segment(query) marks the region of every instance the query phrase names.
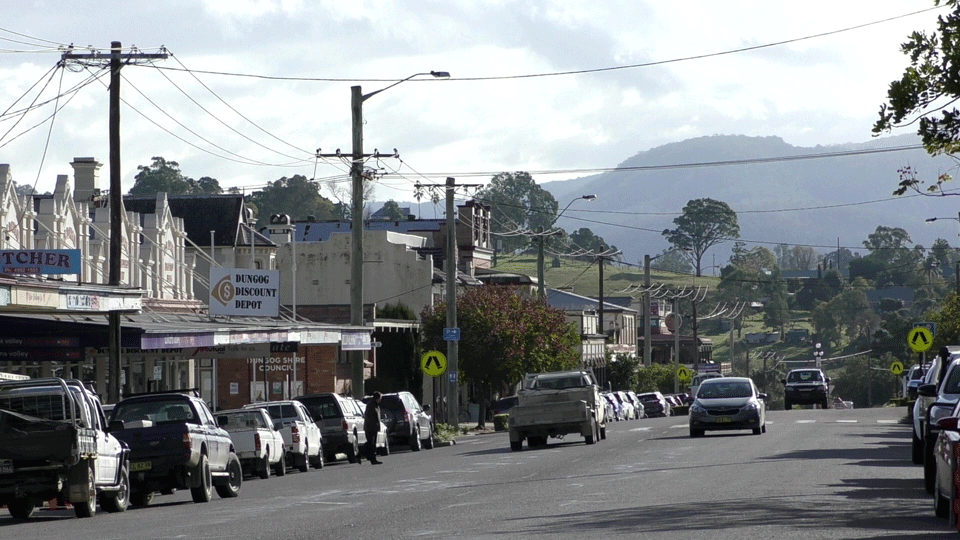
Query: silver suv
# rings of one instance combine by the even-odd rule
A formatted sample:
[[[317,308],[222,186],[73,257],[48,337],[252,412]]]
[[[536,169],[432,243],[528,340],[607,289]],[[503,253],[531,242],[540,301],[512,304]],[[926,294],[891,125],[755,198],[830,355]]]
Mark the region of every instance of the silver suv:
[[[350,464],[356,461],[363,442],[360,435],[363,431],[363,419],[353,404],[347,401],[352,398],[346,398],[334,393],[319,393],[293,398],[305,405],[316,425],[320,428],[325,459],[330,462],[335,461],[337,453],[345,453]]]

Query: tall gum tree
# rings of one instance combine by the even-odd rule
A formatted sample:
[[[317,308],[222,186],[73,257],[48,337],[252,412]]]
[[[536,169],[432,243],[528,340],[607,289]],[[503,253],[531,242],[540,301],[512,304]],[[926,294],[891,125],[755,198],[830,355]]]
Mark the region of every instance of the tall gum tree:
[[[673,220],[677,228],[664,230],[662,234],[676,249],[687,251],[694,263],[697,276],[701,276],[702,258],[708,249],[724,241],[739,238],[740,232],[737,215],[727,203],[708,198],[689,200],[683,209],[682,214]]]

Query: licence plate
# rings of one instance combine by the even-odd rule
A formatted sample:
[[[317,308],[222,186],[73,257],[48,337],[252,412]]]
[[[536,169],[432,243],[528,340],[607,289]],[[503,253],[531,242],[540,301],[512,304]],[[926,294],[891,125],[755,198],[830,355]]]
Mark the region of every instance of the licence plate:
[[[0,461],[0,474],[8,474],[14,472],[14,468],[12,460],[6,459]]]
[[[143,471],[152,470],[152,462],[148,461],[143,461],[141,462],[132,462],[130,466],[131,472]]]
[[[720,417],[716,418],[716,423],[729,423],[732,421],[731,417]]]

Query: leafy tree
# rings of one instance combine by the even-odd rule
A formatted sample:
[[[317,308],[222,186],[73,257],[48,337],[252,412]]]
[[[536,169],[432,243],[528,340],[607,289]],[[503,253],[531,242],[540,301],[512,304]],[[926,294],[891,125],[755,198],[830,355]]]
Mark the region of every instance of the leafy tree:
[[[960,2],[956,0],[934,0],[935,5],[946,5],[951,11],[938,17],[936,30],[932,32],[914,31],[901,46],[901,52],[911,59],[901,78],[890,83],[887,94],[887,101],[881,105],[878,120],[873,127],[874,135],[888,132],[893,128],[917,123],[917,130],[928,153],[932,155],[953,154],[960,148],[960,111],[954,106],[960,96],[960,40],[955,39],[960,33]],[[901,195],[909,189],[923,194],[956,195],[960,193],[943,191],[942,184],[952,178],[947,174],[942,174],[923,192],[920,187],[923,183],[911,167],[905,167],[900,170],[900,185],[894,194]]]
[[[786,283],[783,280],[779,268],[775,267],[770,276],[770,281],[768,287],[768,299],[764,306],[764,324],[769,327],[779,330],[782,337],[785,333],[785,327],[789,320],[789,314]]]
[[[247,201],[255,205],[258,210],[258,226],[267,226],[269,222],[269,217],[274,214],[289,214],[294,221],[304,220],[309,216],[313,216],[319,219],[338,219],[337,215],[332,202],[321,195],[319,186],[302,175],[296,175],[290,178],[284,177],[268,183],[266,187],[249,195]]]
[[[524,296],[512,287],[486,285],[469,289],[457,297],[457,322],[462,331],[459,352],[459,375],[464,382],[473,384],[482,390],[484,398],[480,400],[479,426],[484,426],[486,399],[496,389],[504,388],[521,380],[526,373],[574,369],[580,362],[580,336],[575,327],[567,321],[565,313],[550,307],[540,300]],[[436,348],[444,344],[441,333],[446,325],[446,304],[439,303],[425,309],[421,315],[423,341],[426,347]]]
[[[406,220],[406,215],[401,209],[396,201],[392,200],[388,200],[383,206],[380,211],[383,220],[388,221],[399,221]]]
[[[814,268],[817,262],[822,257],[813,248],[805,246],[793,246],[791,247],[786,244],[779,244],[774,249],[774,253],[777,259],[777,265],[783,270],[810,270]]]
[[[663,231],[663,236],[678,249],[689,250],[694,263],[696,275],[701,276],[701,262],[704,255],[709,248],[726,240],[738,238],[740,233],[737,215],[726,203],[708,198],[689,200],[682,214],[672,221],[678,227],[672,230],[668,229]]]
[[[590,255],[584,255],[592,260],[597,255],[612,250],[616,250],[616,246],[611,246],[606,243],[603,238],[596,235],[588,228],[580,228],[569,235],[570,247],[574,252],[587,251]]]
[[[137,195],[152,195],[163,192],[173,195],[188,194],[193,192],[192,180],[182,174],[177,161],[168,161],[163,158],[154,156],[150,166],[139,165],[134,185],[130,190],[128,194]]]
[[[502,250],[511,251],[528,246],[528,239],[519,233],[526,231],[538,232],[549,229],[557,217],[558,203],[552,195],[537,184],[529,173],[523,172],[510,173],[505,172],[495,175],[487,186],[478,192],[476,198],[491,206],[491,232],[502,240]]]
[[[674,389],[675,379],[675,371],[672,364],[655,364],[649,367],[639,367],[637,373],[637,378],[636,393],[659,391],[666,394],[672,394]]]
[[[896,386],[896,377],[888,369],[878,370],[872,368],[890,366],[895,357],[887,352],[882,358],[859,356],[844,361],[843,367],[837,375],[831,378],[834,396],[841,396],[844,400],[853,401],[856,408],[865,408],[884,403],[894,396]]]
[[[931,350],[935,352],[941,347],[947,345],[952,345],[956,343],[956,336],[960,335],[960,298],[955,293],[951,293],[941,302],[939,308],[927,314],[928,320],[936,323],[936,332]],[[901,335],[905,342],[906,334]]]
[[[637,387],[638,378],[637,371],[640,365],[640,358],[624,354],[618,354],[612,361],[607,363],[607,379],[613,390],[633,390]]]
[[[673,249],[666,249],[653,260],[651,262],[651,268],[662,271],[687,274],[691,273],[692,269],[689,259],[684,251]]]
[[[851,262],[851,277],[859,276],[870,280],[879,288],[895,285],[905,285],[916,272],[918,265],[924,254],[922,246],[910,247],[911,240],[909,235],[904,229],[878,226],[875,232],[870,234],[863,245],[869,250],[869,254],[861,259]]]

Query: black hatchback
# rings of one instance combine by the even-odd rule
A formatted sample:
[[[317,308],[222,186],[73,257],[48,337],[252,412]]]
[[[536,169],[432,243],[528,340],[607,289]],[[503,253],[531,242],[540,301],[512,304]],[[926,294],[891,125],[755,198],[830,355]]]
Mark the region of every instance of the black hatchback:
[[[380,402],[381,416],[386,427],[391,444],[395,442],[402,445],[408,445],[412,451],[418,451],[423,447],[429,449],[433,447],[432,428],[432,419],[429,413],[429,405],[421,406],[413,395],[409,392],[398,392],[400,393],[383,394]],[[370,398],[366,397],[363,402],[369,402]]]

